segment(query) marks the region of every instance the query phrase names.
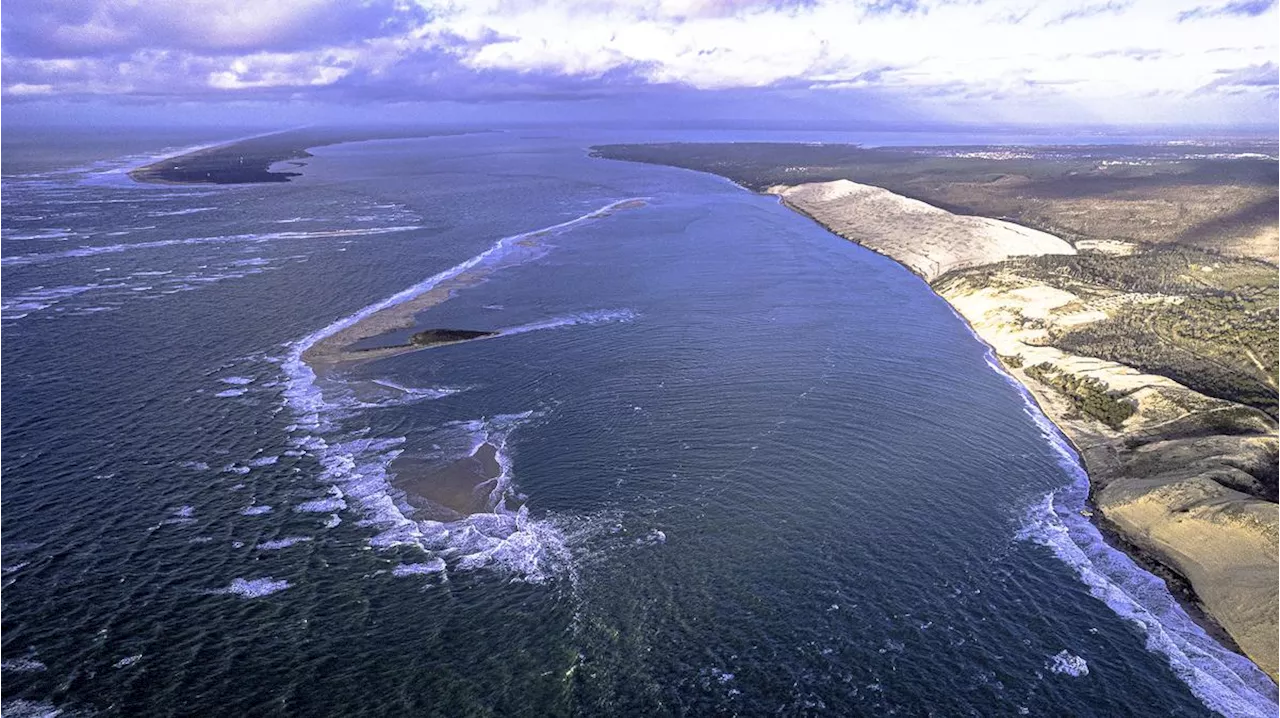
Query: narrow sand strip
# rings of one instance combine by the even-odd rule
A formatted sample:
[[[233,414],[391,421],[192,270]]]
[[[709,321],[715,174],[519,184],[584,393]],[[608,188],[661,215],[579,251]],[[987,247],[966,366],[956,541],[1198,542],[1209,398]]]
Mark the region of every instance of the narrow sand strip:
[[[1144,373],[1118,363],[1070,354],[1047,344],[1050,326],[1085,324],[1107,318],[1108,305],[1022,276],[1008,268],[985,280],[948,271],[998,263],[1012,257],[1076,253],[1070,244],[1052,235],[993,219],[958,215],[880,188],[843,180],[769,189],[787,205],[838,234],[900,262],[927,281],[991,348],[1009,373],[1029,390],[1043,410],[1075,445],[1091,479],[1091,498],[1102,526],[1120,536],[1125,548],[1141,560],[1153,561],[1186,580],[1203,609],[1260,668],[1276,679],[1280,512],[1275,503],[1255,497],[1260,477],[1274,470],[1277,451],[1277,424],[1260,411],[1196,393],[1168,378]],[[1115,429],[1081,413],[1071,401],[1023,369],[1051,364],[1056,375],[1096,381],[1134,406],[1136,412]],[[1142,297],[1127,294],[1119,299],[1142,301]]]

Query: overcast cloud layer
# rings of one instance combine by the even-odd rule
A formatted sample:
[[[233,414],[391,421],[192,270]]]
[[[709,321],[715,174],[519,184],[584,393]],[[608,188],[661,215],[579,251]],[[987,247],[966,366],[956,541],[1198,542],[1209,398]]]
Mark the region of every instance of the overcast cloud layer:
[[[846,114],[891,108],[896,115],[950,121],[1275,123],[1277,107],[1279,24],[1275,0],[855,0],[655,0],[607,1],[253,0],[9,0],[3,3],[3,96],[6,101],[97,98],[133,102],[305,101],[314,103],[559,101],[657,97],[718,98],[733,103],[801,98],[808,105]]]

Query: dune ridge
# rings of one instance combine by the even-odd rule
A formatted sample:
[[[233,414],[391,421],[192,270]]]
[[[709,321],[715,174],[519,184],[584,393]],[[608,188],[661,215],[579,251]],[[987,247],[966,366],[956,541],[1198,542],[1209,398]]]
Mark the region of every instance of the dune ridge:
[[[1202,609],[1250,659],[1276,680],[1280,512],[1267,494],[1275,489],[1277,422],[1256,409],[1198,393],[1170,379],[1114,362],[1071,354],[1049,344],[1055,328],[1105,320],[1117,306],[1170,300],[1159,296],[1121,294],[1100,300],[1046,284],[999,263],[1014,257],[1077,253],[1074,246],[1051,234],[988,218],[958,215],[877,187],[839,180],[768,188],[787,205],[840,235],[900,262],[927,281],[992,349],[1006,370],[1030,390],[1046,414],[1075,444],[1089,474],[1096,521],[1140,558],[1158,564],[1186,582]],[[983,273],[958,271],[985,266]]]

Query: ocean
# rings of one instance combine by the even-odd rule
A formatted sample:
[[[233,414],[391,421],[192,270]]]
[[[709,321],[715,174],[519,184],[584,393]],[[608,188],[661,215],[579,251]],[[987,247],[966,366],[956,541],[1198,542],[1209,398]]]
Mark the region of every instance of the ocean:
[[[747,139],[749,134],[530,130],[322,146],[292,183],[235,186],[136,185],[124,172],[154,157],[228,138],[214,133],[5,133],[0,301],[3,542],[3,695],[5,715],[866,716],[1275,716],[1276,685],[1193,623],[1160,582],[1106,544],[1083,514],[1088,484],[1071,449],[944,301],[900,265],[834,236],[776,203],[708,174],[589,158],[589,145],[609,141]],[[307,352],[339,332],[431,296],[413,328],[496,332],[495,336],[318,369]],[[479,505],[454,512],[430,509],[431,473],[488,449],[496,470]],[[850,136],[750,133],[749,139],[850,140]],[[923,145],[956,138],[901,136],[871,141]],[[377,340],[402,343],[412,331],[398,328]]]

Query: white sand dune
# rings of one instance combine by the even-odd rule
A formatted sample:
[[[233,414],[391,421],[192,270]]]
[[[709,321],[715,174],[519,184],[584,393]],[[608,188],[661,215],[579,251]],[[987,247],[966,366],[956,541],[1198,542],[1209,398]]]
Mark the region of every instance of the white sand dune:
[[[780,196],[784,203],[813,218],[836,233],[897,260],[929,282],[950,271],[1002,261],[1011,257],[1077,253],[1071,244],[1053,235],[997,219],[959,215],[878,187],[842,180],[829,182],[773,187],[768,192]]]
[[[1172,380],[1110,361],[1074,355],[1051,346],[1051,328],[1101,321],[1122,304],[1179,301],[1177,297],[1131,293],[1085,297],[1020,274],[1008,265],[987,276],[957,274],[938,280],[950,271],[998,263],[1013,257],[1077,253],[1069,243],[1053,235],[994,219],[960,215],[872,186],[842,180],[770,188],[784,203],[840,235],[895,260],[919,274],[958,311],[1078,448],[1091,480],[1093,502],[1107,523],[1144,557],[1157,561],[1187,579],[1204,609],[1273,680],[1277,675],[1277,582],[1280,517],[1276,504],[1256,497],[1258,468],[1276,462],[1276,423],[1257,410],[1200,394]],[[1041,363],[1068,377],[1096,380],[1134,406],[1136,412],[1115,429],[1083,414],[1065,397],[1023,371]],[[1134,249],[1107,246],[1118,253]]]

